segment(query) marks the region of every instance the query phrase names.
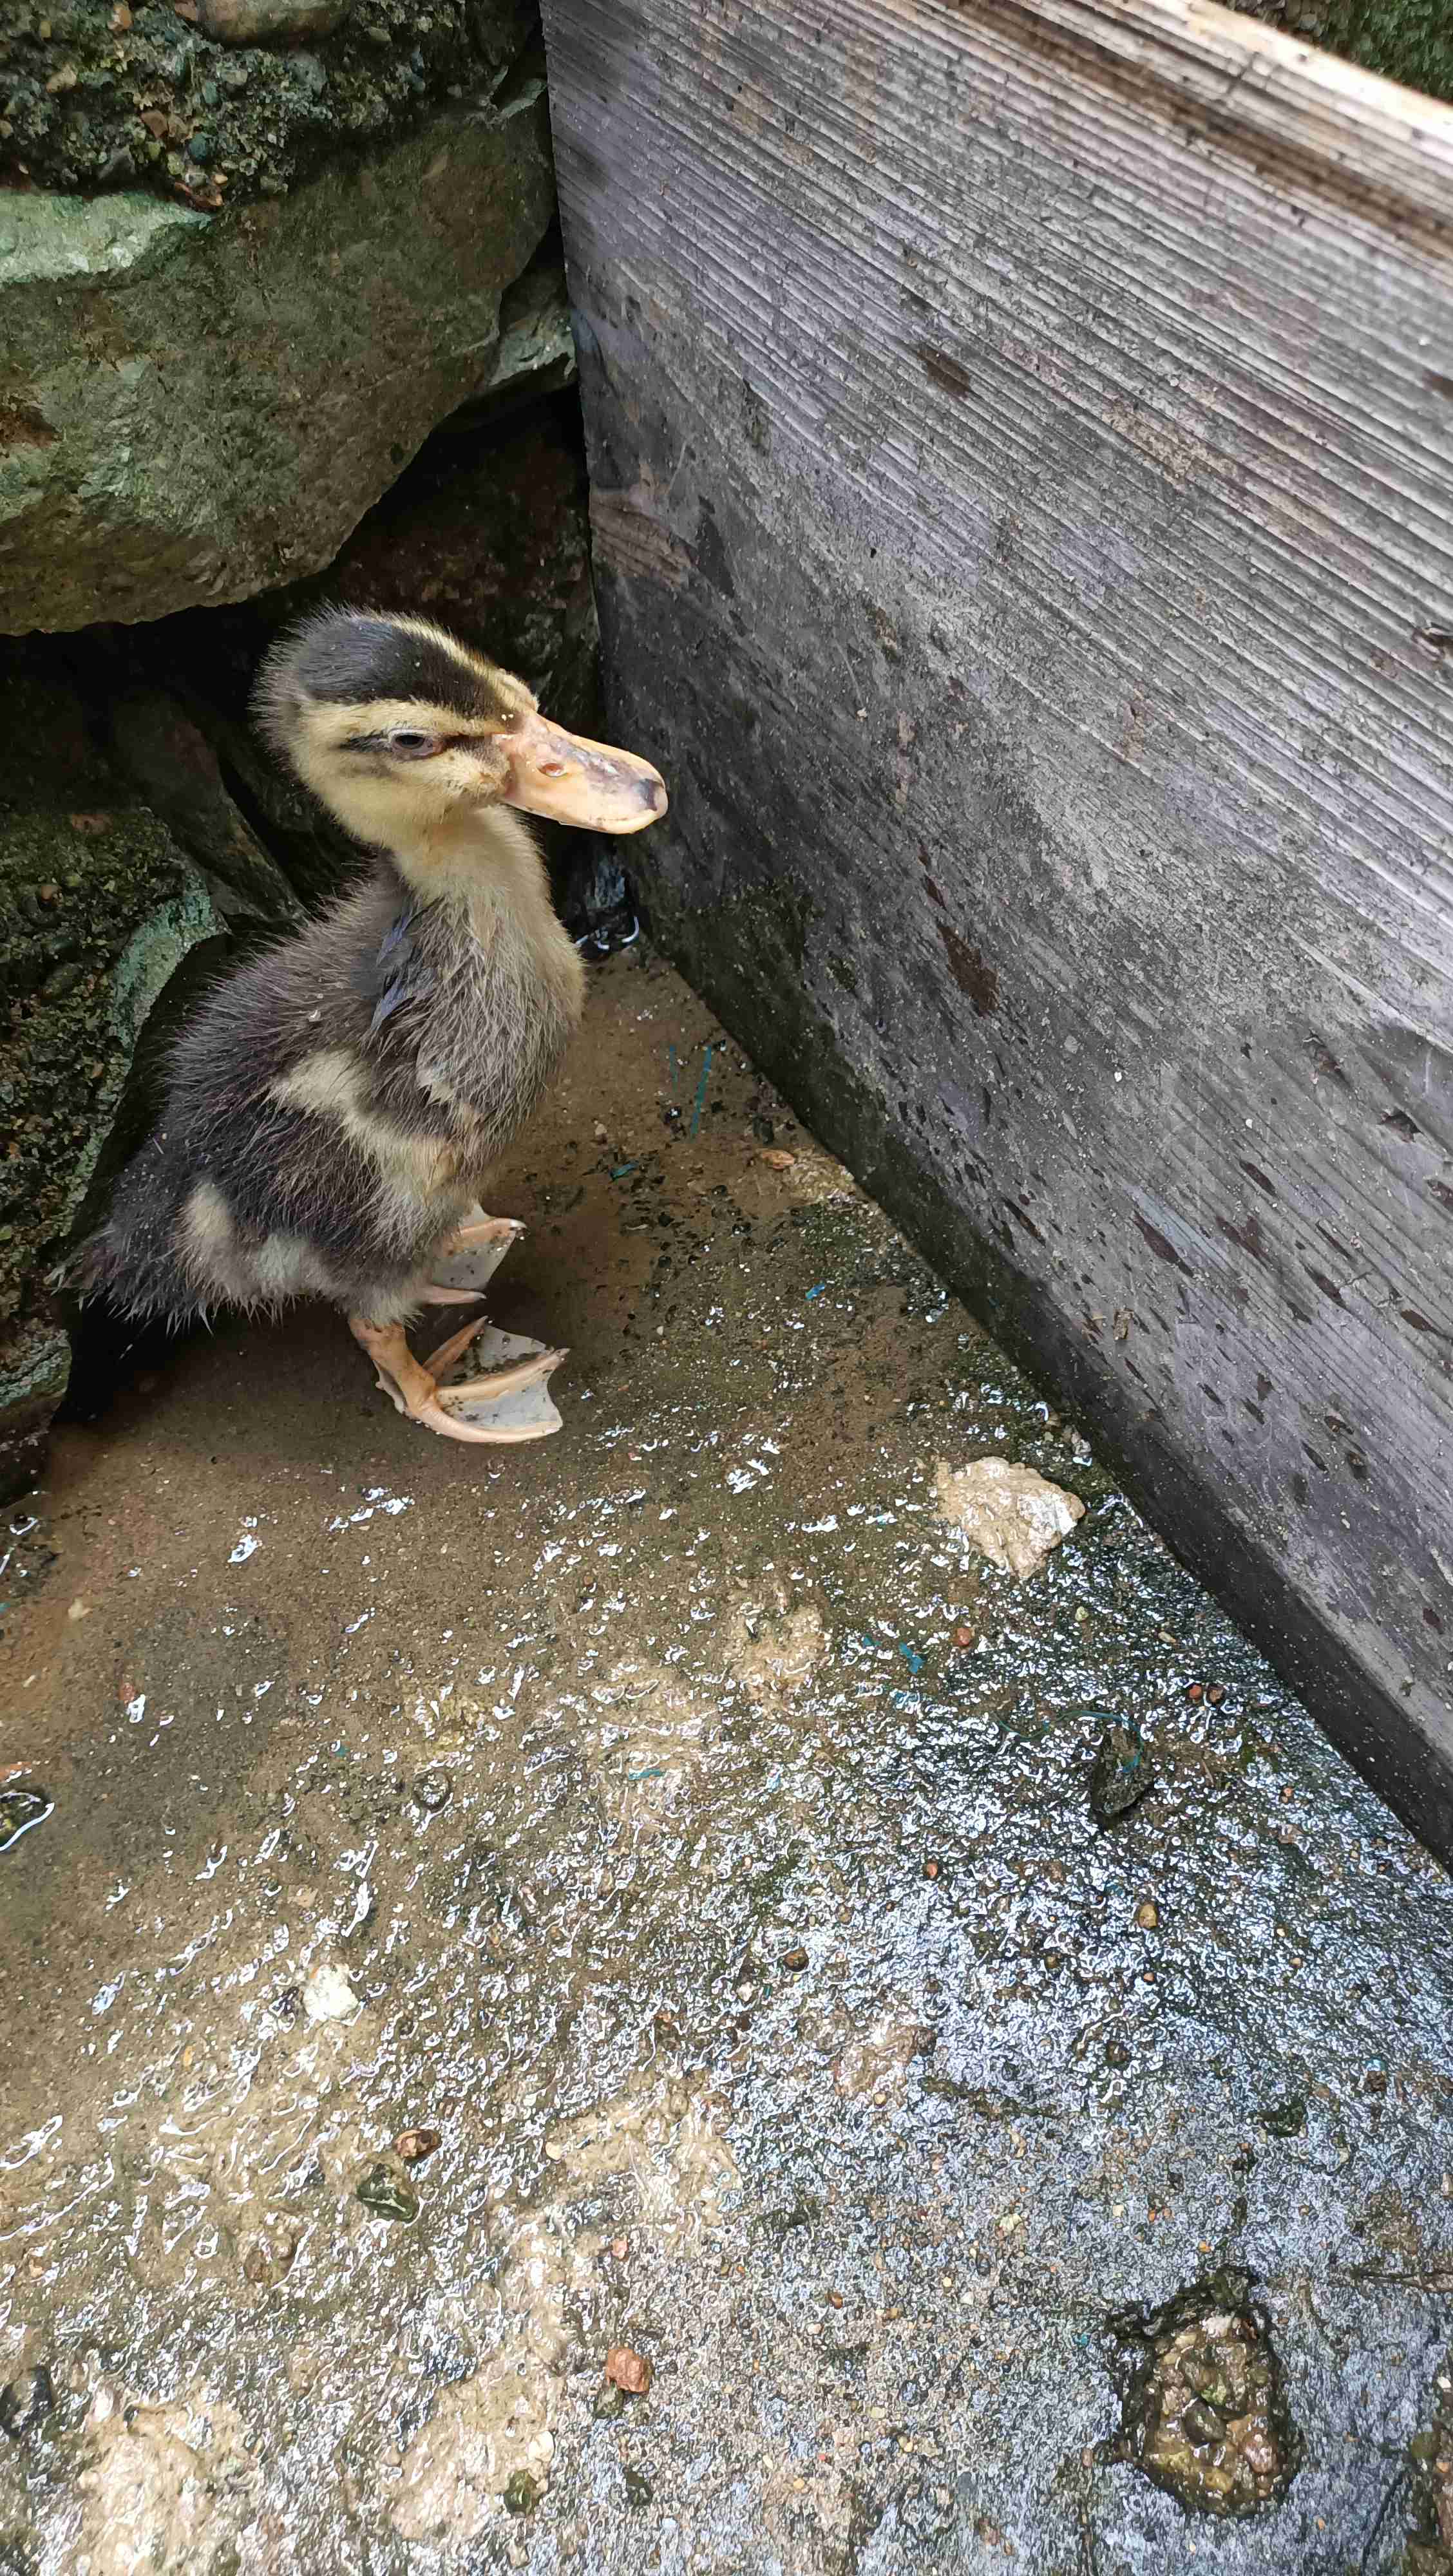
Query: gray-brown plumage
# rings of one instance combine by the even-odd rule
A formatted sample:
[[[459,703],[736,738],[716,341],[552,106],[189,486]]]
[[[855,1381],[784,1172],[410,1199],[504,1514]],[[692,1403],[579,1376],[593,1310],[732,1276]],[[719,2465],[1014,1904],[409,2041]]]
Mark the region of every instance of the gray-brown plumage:
[[[519,1229],[476,1213],[484,1174],[543,1095],[580,1016],[583,970],[550,904],[544,867],[515,807],[603,831],[639,830],[665,810],[665,788],[647,762],[579,740],[546,723],[525,686],[422,619],[324,612],[274,650],[257,685],[257,716],[274,746],[374,857],[369,878],[325,915],[218,986],[175,1044],[157,1131],[119,1179],[108,1221],[81,1255],[80,1284],[129,1313],[187,1321],[228,1302],[251,1309],[316,1295],[342,1306],[400,1408],[455,1438],[520,1438],[532,1432],[480,1422],[480,1407],[546,1376],[564,1354],[553,1351],[449,1389],[437,1377],[479,1327],[470,1325],[423,1366],[409,1354],[403,1325],[424,1304],[468,1297],[434,1275],[454,1246],[508,1243]]]

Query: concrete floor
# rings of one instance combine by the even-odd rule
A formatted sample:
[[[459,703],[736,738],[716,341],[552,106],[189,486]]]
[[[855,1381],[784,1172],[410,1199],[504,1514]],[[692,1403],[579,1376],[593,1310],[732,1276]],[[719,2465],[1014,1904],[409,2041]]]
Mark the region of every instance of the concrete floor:
[[[1099,1463],[793,1121],[673,974],[638,948],[599,970],[571,1074],[493,1197],[532,1229],[496,1283],[496,1320],[571,1343],[561,1438],[531,1450],[451,1452],[389,1410],[335,1317],[221,1328],[58,1441],[38,1524],[14,1538],[0,1651],[0,1797],[40,1788],[54,1809],[2,1854],[6,2015],[0,2119],[0,2569],[30,2575],[459,2576],[484,2570],[1031,2571],[1037,2576],[1396,2568],[1437,2469],[1430,2442],[1453,2324],[1453,1891],[1126,1504]],[[1273,2443],[1291,2489],[1245,2521],[1210,2520],[1111,2453],[1136,2347],[1109,2321],[1240,2266],[1286,2398]],[[934,1471],[987,1453],[1030,1462],[1088,1506],[1075,1534],[1023,1585],[967,1550],[938,1515]],[[1102,1830],[1087,1801],[1100,1712],[1143,1725],[1156,1785],[1130,1816]],[[649,2392],[626,2395],[603,2376],[614,2345],[653,2365]]]

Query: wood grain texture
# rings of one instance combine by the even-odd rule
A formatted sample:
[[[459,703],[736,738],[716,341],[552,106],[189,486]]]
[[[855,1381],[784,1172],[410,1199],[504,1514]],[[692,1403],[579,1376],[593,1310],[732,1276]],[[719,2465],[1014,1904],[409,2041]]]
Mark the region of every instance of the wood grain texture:
[[[656,925],[696,981],[830,1143],[1113,1444],[1160,1527],[1218,1588],[1388,1798],[1437,1846],[1453,1850],[1453,1303],[1453,527],[1453,113],[1193,0],[546,0],[559,175],[595,484],[596,549],[615,728],[667,771],[673,819],[639,848]]]

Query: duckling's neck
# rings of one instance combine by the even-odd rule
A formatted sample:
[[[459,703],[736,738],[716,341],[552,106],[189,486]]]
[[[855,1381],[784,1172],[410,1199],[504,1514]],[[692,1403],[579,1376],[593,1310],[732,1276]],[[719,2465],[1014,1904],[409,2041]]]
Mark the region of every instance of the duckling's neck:
[[[495,937],[502,917],[513,916],[522,927],[535,925],[560,930],[551,902],[545,864],[527,826],[508,808],[492,807],[465,812],[406,841],[391,846],[388,855],[416,901],[443,904],[462,910],[477,933]]]
[[[430,906],[456,925],[456,936],[479,947],[494,973],[503,972],[523,988],[544,986],[568,1025],[574,1026],[583,1003],[584,973],[576,948],[554,911],[545,864],[527,826],[508,809],[493,807],[475,811],[387,854],[415,902]]]

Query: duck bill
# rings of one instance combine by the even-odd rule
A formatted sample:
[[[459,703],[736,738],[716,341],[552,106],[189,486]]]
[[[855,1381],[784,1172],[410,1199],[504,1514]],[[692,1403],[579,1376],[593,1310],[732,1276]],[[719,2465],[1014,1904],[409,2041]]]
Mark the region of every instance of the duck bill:
[[[538,716],[529,716],[504,737],[510,753],[512,782],[504,801],[536,816],[587,830],[620,835],[636,833],[664,815],[668,802],[664,783],[653,765],[635,755],[571,734]]]

